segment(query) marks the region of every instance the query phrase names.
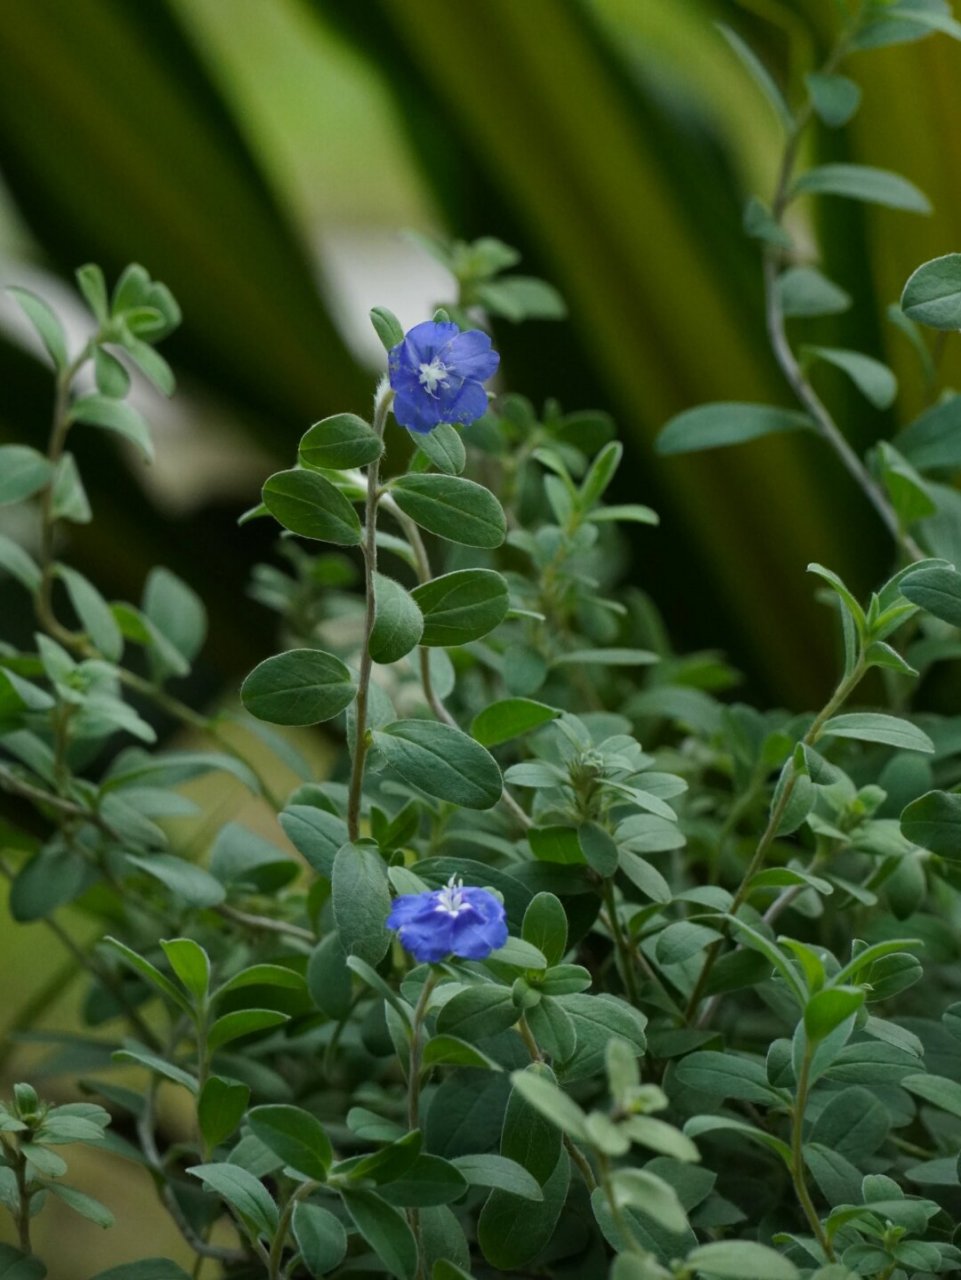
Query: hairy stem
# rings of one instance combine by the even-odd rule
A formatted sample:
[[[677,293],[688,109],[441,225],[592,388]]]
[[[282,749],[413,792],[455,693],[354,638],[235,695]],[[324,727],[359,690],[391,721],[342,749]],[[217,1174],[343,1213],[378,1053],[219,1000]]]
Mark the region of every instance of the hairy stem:
[[[31,1195],[28,1190],[26,1169],[27,1163],[26,1156],[18,1149],[15,1158],[14,1170],[18,1194],[18,1211],[16,1219],[19,1247],[25,1254],[30,1255],[32,1250],[30,1223],[31,1223],[30,1206]]]
[[[377,559],[376,537],[380,455],[366,467],[367,489],[365,507],[365,529],[363,546],[366,607],[358,686],[355,704],[356,718],[354,750],[348,802],[348,834],[351,842],[359,836],[362,793],[365,761],[368,748],[367,733],[367,712],[372,663],[369,646],[376,616],[375,576]],[[393,394],[385,380],[377,390],[372,426],[379,439],[383,438],[387,415],[393,400]]]
[[[812,1056],[812,1046],[807,1044],[802,1064],[792,1116],[791,1151],[791,1175],[796,1194],[806,1218],[816,1239],[830,1262],[834,1261],[833,1247],[824,1230],[812,1200],[807,1184],[803,1156],[803,1125],[810,1083],[810,1072]]]

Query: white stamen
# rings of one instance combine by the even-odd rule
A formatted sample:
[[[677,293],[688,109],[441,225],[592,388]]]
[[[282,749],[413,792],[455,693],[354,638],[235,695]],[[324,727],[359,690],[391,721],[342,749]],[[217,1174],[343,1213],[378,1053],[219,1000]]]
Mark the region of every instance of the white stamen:
[[[448,368],[436,355],[430,363],[420,363],[418,373],[419,381],[425,388],[428,394],[434,395],[438,386],[445,389],[450,386],[447,379]]]
[[[439,891],[436,910],[455,916],[466,910],[470,909],[470,904],[464,900],[462,893],[463,885],[463,879],[452,875],[444,888]]]

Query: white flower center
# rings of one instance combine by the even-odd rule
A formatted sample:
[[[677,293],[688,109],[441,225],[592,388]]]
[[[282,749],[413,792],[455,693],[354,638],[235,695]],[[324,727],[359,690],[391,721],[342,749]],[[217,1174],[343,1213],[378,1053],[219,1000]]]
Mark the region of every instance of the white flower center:
[[[456,917],[463,911],[470,909],[470,904],[464,900],[462,892],[463,886],[463,880],[452,875],[446,886],[439,891],[436,910]]]
[[[418,373],[419,381],[429,395],[434,395],[438,386],[445,389],[449,386],[447,366],[436,356],[428,363],[420,363]]]

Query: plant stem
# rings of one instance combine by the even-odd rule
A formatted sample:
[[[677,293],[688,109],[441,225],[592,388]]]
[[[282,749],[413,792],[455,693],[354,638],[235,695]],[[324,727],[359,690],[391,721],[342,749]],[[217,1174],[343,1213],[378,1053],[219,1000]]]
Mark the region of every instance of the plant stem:
[[[30,1224],[30,1203],[31,1195],[28,1191],[27,1186],[26,1166],[27,1162],[25,1155],[18,1149],[16,1154],[14,1169],[18,1193],[18,1212],[16,1216],[19,1244],[20,1249],[29,1256],[32,1252]]]
[[[352,842],[359,836],[362,792],[365,760],[368,748],[367,733],[367,706],[372,664],[369,645],[376,617],[375,577],[377,550],[376,540],[380,455],[368,465],[366,472],[367,489],[365,507],[365,530],[363,546],[366,606],[363,643],[361,654],[356,707],[355,738],[348,806],[348,837]],[[377,389],[372,426],[375,433],[382,441],[388,413],[394,396],[385,379]]]
[[[823,1228],[807,1187],[803,1156],[803,1124],[810,1083],[810,1071],[812,1056],[812,1046],[808,1042],[805,1049],[792,1117],[791,1151],[792,1155],[791,1172],[795,1191],[804,1213],[813,1232],[829,1261],[834,1262],[833,1248]]]
[[[735,916],[749,894],[751,880],[762,869],[796,786],[798,775],[791,761],[787,777],[776,802],[771,811],[768,822],[727,912],[727,916]],[[865,657],[862,652],[848,674],[841,680],[832,696],[818,714],[801,741],[804,746],[814,746],[827,722],[844,703],[861,679],[866,669]],[[685,1022],[690,1023],[695,1017],[728,928],[726,923],[723,935],[707,949],[704,963],[686,1008]],[[721,999],[719,994],[708,1004],[697,1022],[698,1027],[706,1026]]]
[[[213,1258],[226,1263],[235,1264],[250,1261],[246,1250],[227,1248],[210,1244],[199,1236],[184,1213],[169,1183],[164,1163],[157,1146],[154,1131],[153,1109],[156,1091],[156,1080],[152,1079],[144,1098],[144,1109],[137,1122],[137,1131],[141,1147],[154,1178],[158,1193],[180,1233],[191,1249],[199,1256]]]
[[[616,950],[622,979],[630,1002],[634,1007],[638,1007],[639,994],[638,990],[632,950],[625,937],[617,911],[613,881],[610,877],[603,880],[603,897],[609,924]]]
[[[224,918],[254,930],[275,933],[293,938],[312,944],[316,943],[316,937],[313,931],[286,921],[245,912],[227,904],[219,904],[213,908],[216,913]]]
[[[92,346],[88,343],[74,360],[57,374],[51,428],[47,451],[47,459],[54,470],[50,482],[43,491],[41,499],[41,544],[40,561],[41,579],[34,600],[36,614],[40,625],[56,639],[69,643],[75,639],[74,633],[63,627],[56,618],[52,606],[54,533],[56,522],[53,511],[55,470],[63,454],[70,426],[69,413],[70,388],[75,375],[90,357]]]
[[[763,270],[766,326],[770,343],[777,362],[794,395],[813,420],[818,432],[836,454],[873,506],[897,544],[911,560],[921,560],[924,554],[914,539],[903,528],[899,518],[887,495],[852,448],[829,410],[814,389],[796,357],[786,334],[786,319],[777,284],[783,251],[778,245],[764,244]],[[797,113],[786,139],[771,207],[773,218],[780,226],[787,205],[791,198],[791,182],[803,134],[813,117],[813,105],[809,99]],[[857,14],[852,25],[842,33],[834,49],[821,69],[822,74],[830,74],[842,59],[857,27]]]
[[[422,584],[431,580],[432,572],[427,551],[417,525],[388,498],[384,504],[403,529],[414,553],[418,581]],[[429,648],[420,645],[418,655],[419,667],[424,695],[432,712],[438,720],[453,728],[461,728],[448,710],[434,688],[429,663]],[[504,785],[500,801],[521,827],[527,829],[533,825],[532,820]]]
[[[439,979],[439,973],[432,968],[422,986],[413,1016],[408,1067],[408,1102],[407,1109],[408,1131],[412,1132],[419,1128],[420,1081],[423,1045],[422,1040],[422,1028],[427,1012],[430,997]],[[423,1280],[425,1273],[425,1263],[419,1213],[415,1207],[408,1210],[408,1221],[415,1239],[417,1250],[417,1263],[416,1280]]]
[[[570,1158],[581,1174],[589,1193],[593,1192],[598,1187],[598,1181],[588,1159],[565,1132],[562,1136],[562,1143]],[[516,1025],[533,1062],[544,1063],[544,1058],[527,1021],[522,1013]]]
[[[294,1211],[297,1205],[315,1191],[321,1184],[313,1180],[300,1185],[289,1198],[281,1214],[270,1250],[268,1275],[270,1280],[279,1280],[282,1273],[283,1252]]]

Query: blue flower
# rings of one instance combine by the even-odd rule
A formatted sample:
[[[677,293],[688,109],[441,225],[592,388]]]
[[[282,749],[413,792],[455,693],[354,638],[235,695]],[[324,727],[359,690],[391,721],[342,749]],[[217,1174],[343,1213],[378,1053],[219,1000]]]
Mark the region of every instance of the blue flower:
[[[491,349],[490,337],[480,330],[460,331],[456,323],[428,321],[417,325],[388,354],[389,380],[395,395],[393,410],[396,421],[413,432],[426,433],[441,423],[468,425],[487,412],[487,396],[481,384],[493,375],[499,364],[499,355]]]
[[[483,959],[506,943],[508,932],[503,904],[493,893],[486,889],[463,885],[462,881],[453,877],[443,889],[395,897],[387,922],[388,927],[397,930],[402,944],[419,962],[437,962],[451,955],[474,960]]]

